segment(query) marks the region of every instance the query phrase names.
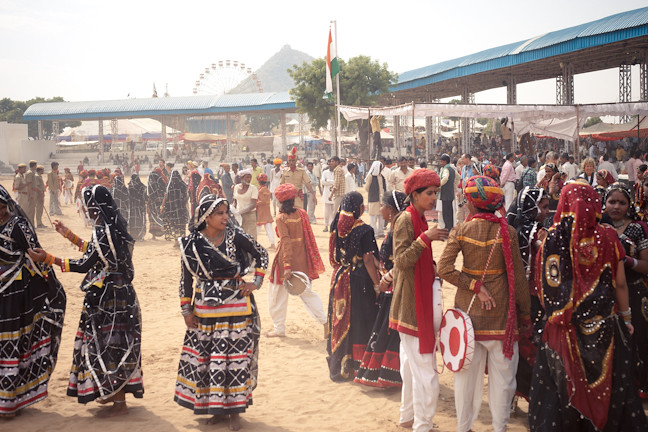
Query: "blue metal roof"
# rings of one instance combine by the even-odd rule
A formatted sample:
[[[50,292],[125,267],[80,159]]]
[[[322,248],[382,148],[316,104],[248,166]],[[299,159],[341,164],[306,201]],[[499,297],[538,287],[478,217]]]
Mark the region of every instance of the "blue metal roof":
[[[399,75],[397,84],[392,87],[391,91],[405,90],[486,71],[508,67],[584,49],[648,35],[648,7],[617,14],[588,23],[552,32],[526,40],[486,50],[470,55],[405,72]]]
[[[290,97],[289,92],[278,92],[274,93],[230,94],[219,96],[195,96],[117,100],[73,102],[39,103],[30,106],[23,115],[24,120],[62,120],[85,119],[105,119],[131,117],[153,117],[173,115],[197,115],[287,109],[295,109],[295,103]]]

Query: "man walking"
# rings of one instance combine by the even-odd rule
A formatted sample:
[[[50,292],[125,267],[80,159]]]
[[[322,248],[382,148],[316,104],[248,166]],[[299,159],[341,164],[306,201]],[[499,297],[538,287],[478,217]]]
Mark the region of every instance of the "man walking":
[[[506,156],[506,160],[502,167],[502,171],[500,177],[500,185],[504,191],[505,199],[505,210],[507,211],[512,202],[513,202],[515,190],[515,180],[516,182],[515,170],[512,163],[514,159],[514,154],[509,152]]]
[[[440,159],[441,172],[441,182],[440,197],[442,209],[442,217],[439,221],[440,228],[446,228],[449,232],[454,226],[454,207],[456,184],[457,174],[454,168],[450,164],[450,158],[448,154],[443,154]]]
[[[48,174],[46,187],[50,188],[49,189],[49,193],[50,199],[49,210],[51,215],[63,215],[60,206],[59,198],[61,190],[62,182],[59,176],[58,168],[60,164],[57,162],[51,162],[51,170]]]

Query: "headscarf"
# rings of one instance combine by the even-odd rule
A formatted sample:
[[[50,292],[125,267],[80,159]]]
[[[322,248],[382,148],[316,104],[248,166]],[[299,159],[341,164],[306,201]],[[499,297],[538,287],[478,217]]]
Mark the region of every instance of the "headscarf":
[[[521,253],[523,263],[527,272],[527,277],[529,275],[531,260],[533,259],[532,255],[533,240],[538,230],[542,228],[542,222],[535,221],[539,212],[538,203],[544,198],[548,198],[544,189],[526,186],[518,195],[515,200],[508,209],[507,216],[507,222],[516,229],[518,236],[518,241]]]
[[[599,175],[604,179],[608,186],[609,186],[616,182],[613,176],[608,170],[604,169],[601,169],[597,171],[598,176]]]
[[[494,212],[503,206],[504,200],[504,193],[495,180],[489,177],[483,176],[474,176],[467,180],[465,191],[465,196],[476,208],[489,211],[494,213],[478,213],[467,219],[483,219],[500,225],[500,234],[502,238],[502,248],[505,261],[509,291],[508,304],[509,308],[508,313],[503,344],[503,353],[506,358],[510,359],[513,354],[515,331],[517,324],[517,311],[515,297],[515,277],[510,239],[509,234],[508,224],[505,218],[496,216]]]
[[[407,195],[405,193],[393,190],[391,193],[388,193],[383,196],[383,203],[395,209],[399,212],[403,211],[407,207],[406,204]]]
[[[602,218],[600,199],[592,186],[577,181],[567,184],[562,190],[554,222],[537,256],[536,267],[536,285],[542,288],[541,294],[548,318],[543,335],[543,340],[563,365],[568,383],[567,388],[570,404],[579,412],[590,420],[597,429],[604,429],[607,422],[612,384],[612,354],[616,321],[608,318],[614,314],[615,292],[615,282],[618,264],[625,254],[614,229],[597,223]],[[587,325],[588,332],[581,331],[580,325]]]
[[[268,179],[267,175],[265,173],[261,173],[257,175],[257,180],[259,183],[263,182],[267,183]]]
[[[435,172],[427,169],[421,168],[423,169],[417,169],[404,180],[404,189],[406,195],[411,195],[413,192],[422,188],[425,188],[433,186],[440,186],[440,179],[439,175]]]
[[[22,217],[28,225],[34,237],[34,242],[38,243],[37,235],[36,234],[36,230],[32,224],[24,211],[20,206],[17,201],[12,198],[10,193],[3,187],[5,186],[0,185],[0,203],[7,205],[8,212],[13,215],[17,215]]]
[[[464,190],[465,197],[469,201],[477,208],[493,212],[501,208],[504,203],[505,199],[504,193],[495,180],[489,177],[483,176],[473,176],[467,180]]]
[[[371,166],[368,172],[367,176],[379,176],[383,168],[383,166],[382,162],[378,161],[374,161]]]
[[[198,203],[206,195],[216,195],[222,198],[225,198],[221,185],[217,181],[212,174],[206,173],[203,176],[203,178],[197,188],[196,193],[196,199]]]
[[[124,182],[123,177],[115,173],[111,190],[111,194],[116,204],[117,208],[122,214],[126,218],[128,217],[129,201],[129,191]]]
[[[274,193],[276,198],[279,202],[283,202],[287,200],[294,199],[298,196],[298,192],[299,192],[295,186],[289,183],[285,183],[276,187]]]
[[[483,175],[491,178],[495,180],[499,180],[500,173],[499,169],[495,166],[491,164],[488,164],[483,167]]]
[[[82,192],[83,202],[87,212],[88,219],[92,220],[89,216],[89,210],[93,209],[99,213],[102,221],[110,235],[116,252],[116,259],[119,259],[122,254],[127,255],[126,259],[130,260],[130,248],[135,241],[128,232],[127,223],[118,210],[114,201],[110,193],[106,187],[102,185],[94,185],[96,186],[84,188]]]
[[[203,230],[206,226],[206,218],[218,207],[224,202],[227,206],[229,211],[229,202],[224,198],[212,194],[203,196],[198,206],[195,217],[196,217],[196,221],[191,231],[199,231]]]
[[[143,239],[146,233],[146,215],[147,193],[147,188],[142,182],[138,174],[131,174],[131,178],[128,189],[128,196],[130,203],[128,208],[130,212],[121,211],[122,215],[128,217],[129,225],[129,231],[135,238],[140,240]],[[117,178],[121,180],[121,176]]]

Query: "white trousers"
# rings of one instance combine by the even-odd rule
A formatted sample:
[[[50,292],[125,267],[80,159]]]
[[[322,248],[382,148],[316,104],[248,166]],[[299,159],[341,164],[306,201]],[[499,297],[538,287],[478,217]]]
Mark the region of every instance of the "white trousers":
[[[265,229],[267,236],[271,245],[275,246],[275,241],[273,227],[272,223],[267,223],[263,225]]]
[[[310,193],[307,193],[308,204],[307,213],[311,224],[315,224],[316,222],[315,210],[316,206],[314,202],[314,195]]]
[[[510,206],[513,202],[515,194],[515,185],[514,183],[509,181],[504,185],[503,189],[505,196],[505,209],[507,212]]]
[[[324,204],[324,220],[325,226],[326,228],[330,228],[330,224],[331,224],[335,215],[334,207],[334,203],[331,201],[326,200]]]
[[[69,204],[74,204],[72,189],[64,189],[64,201],[66,205]]]
[[[377,215],[371,215],[370,218],[370,224],[374,230],[376,236],[383,236],[384,234],[384,220],[381,214]]]
[[[492,420],[492,425],[495,432],[505,432],[510,414],[511,403],[516,389],[516,376],[519,354],[517,341],[514,345],[514,353],[510,360],[505,358],[502,351],[503,341],[490,340],[492,341],[475,341],[475,348],[471,365],[468,369],[455,373],[454,378],[455,402],[457,418],[457,432],[465,432],[471,429],[478,416],[482,400],[485,366],[488,360],[488,397]]]
[[[285,323],[287,315],[287,311],[289,294],[282,284],[278,284],[270,283],[268,291],[268,302],[270,314],[274,327],[275,332],[281,334],[285,334]],[[299,296],[310,314],[321,324],[325,324],[327,321],[326,313],[324,312],[322,302],[318,294],[314,292],[310,286],[307,286],[303,293]]]
[[[400,424],[414,419],[412,430],[416,432],[427,432],[432,429],[434,416],[436,411],[439,392],[439,381],[436,369],[436,354],[420,354],[419,349],[419,338],[399,332],[400,338],[400,370],[402,381],[402,387],[400,413]]]

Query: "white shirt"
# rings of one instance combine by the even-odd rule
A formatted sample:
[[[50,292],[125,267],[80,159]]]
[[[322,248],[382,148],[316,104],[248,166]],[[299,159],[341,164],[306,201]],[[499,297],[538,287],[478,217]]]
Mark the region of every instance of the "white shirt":
[[[253,199],[258,199],[258,189],[254,185],[250,185],[247,191],[243,194],[240,193],[241,185],[236,185],[234,192],[234,198],[236,201],[236,207],[239,211],[245,209],[250,206]]]
[[[347,193],[357,191],[357,183],[354,175],[348,172],[345,176],[345,193]]]
[[[269,186],[269,190],[273,193],[276,188],[276,187],[280,185],[280,183],[282,175],[282,170],[281,168],[278,172],[274,169],[273,169],[269,177],[270,184]]]
[[[329,169],[325,169],[322,174],[321,184],[323,188],[322,193],[322,201],[325,203],[331,203],[333,202],[328,200],[331,194],[331,188],[334,184],[334,176],[333,172]]]
[[[525,166],[520,163],[515,169],[516,180],[518,180],[520,179],[523,172],[526,168]]]
[[[604,170],[606,170],[613,176],[615,180],[618,180],[618,174],[614,166],[611,162],[607,161],[604,161],[599,165],[598,170],[606,169]]]

